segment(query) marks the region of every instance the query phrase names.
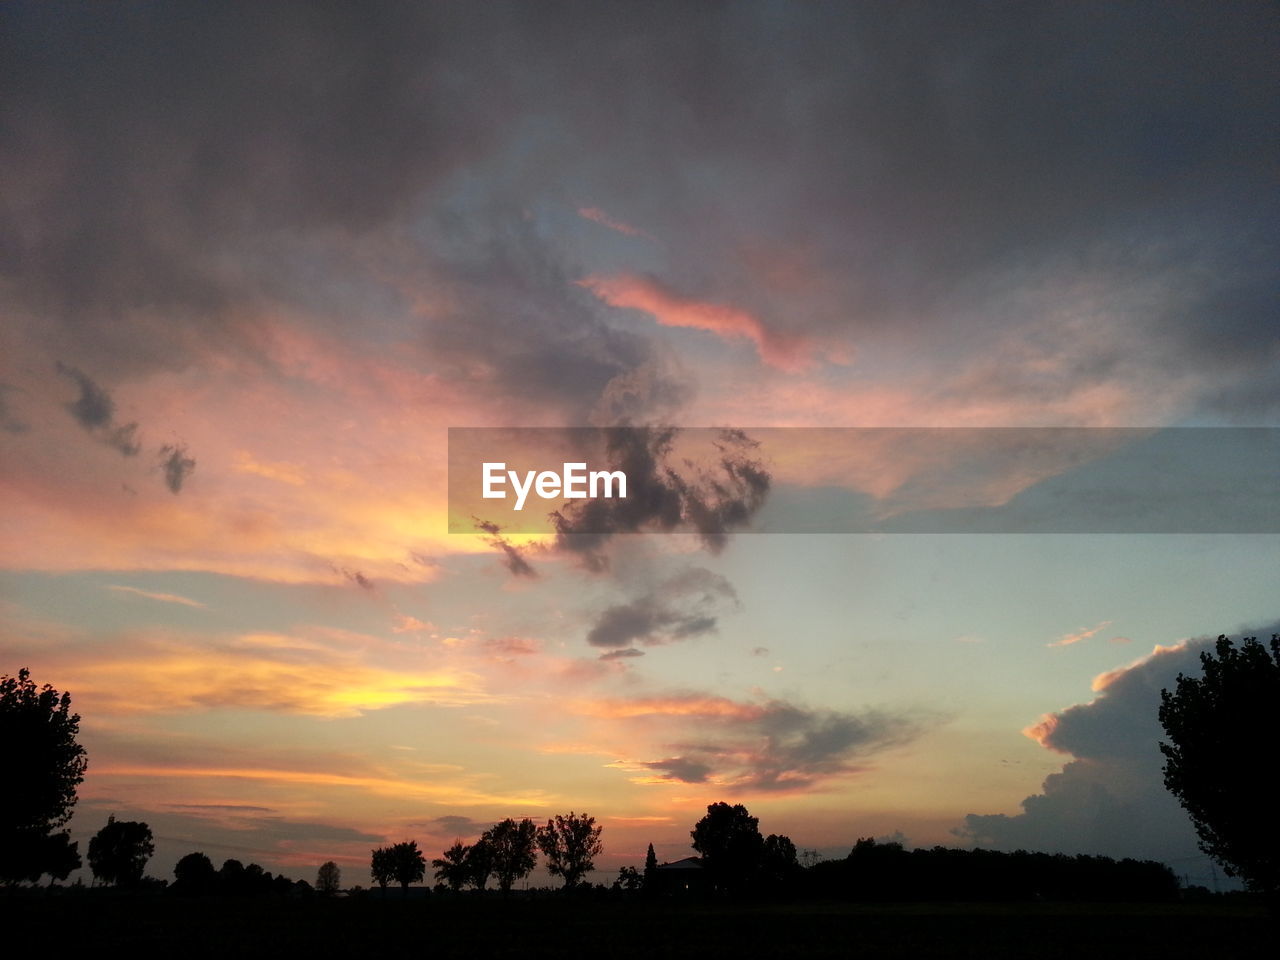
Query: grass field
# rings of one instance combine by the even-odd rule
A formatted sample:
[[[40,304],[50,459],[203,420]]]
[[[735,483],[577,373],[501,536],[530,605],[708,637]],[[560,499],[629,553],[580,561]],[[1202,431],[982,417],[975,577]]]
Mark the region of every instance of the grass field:
[[[130,898],[89,893],[78,896],[0,896],[7,956],[28,957],[55,944],[128,956],[168,956],[182,959],[239,957],[517,958],[566,957],[600,958],[825,957],[1121,958],[1224,958],[1269,956],[1277,926],[1264,908],[1226,902],[1181,905],[997,904],[827,904],[737,905],[551,898],[510,900],[434,897],[429,899],[266,901],[191,900],[162,896]]]

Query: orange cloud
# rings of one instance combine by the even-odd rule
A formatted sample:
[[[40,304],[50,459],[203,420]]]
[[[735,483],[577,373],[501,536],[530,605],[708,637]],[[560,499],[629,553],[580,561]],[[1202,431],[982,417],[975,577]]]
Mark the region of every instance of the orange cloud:
[[[214,572],[281,582],[344,583],[340,570],[358,572],[371,582],[422,582],[438,576],[439,566],[418,559],[491,549],[473,537],[448,537],[446,522],[445,422],[483,423],[494,415],[484,396],[463,395],[455,385],[415,369],[410,349],[387,356],[363,355],[361,346],[308,332],[287,320],[262,316],[257,333],[266,362],[223,359],[209,366],[162,372],[111,387],[120,409],[148,411],[144,429],[183,439],[199,464],[178,497],[170,493],[148,457],[124,458],[102,444],[89,443],[63,407],[65,389],[30,377],[20,383],[33,414],[44,424],[41,433],[10,437],[13,467],[0,475],[6,536],[25,545],[21,554],[6,550],[0,566],[57,571],[177,569]],[[153,432],[141,436],[153,448]]]
[[[455,670],[391,669],[366,665],[351,655],[328,649],[320,644],[291,637],[262,634],[240,637],[223,647],[175,641],[150,641],[91,660],[79,656],[62,667],[67,686],[97,715],[175,714],[229,708],[332,717],[347,717],[398,705],[420,703],[455,705],[496,702],[499,698],[483,692],[478,675]]]
[[[623,274],[610,277],[592,276],[580,282],[610,306],[640,310],[650,314],[661,325],[698,329],[710,332],[724,339],[746,339],[754,344],[759,355],[767,364],[788,371],[802,370],[811,364],[813,345],[807,338],[772,331],[756,316],[736,307],[684,297],[649,275]]]
[[[1186,647],[1187,641],[1171,645],[1155,645],[1150,655],[1141,657],[1126,665],[1100,674],[1093,679],[1091,689],[1097,693],[1107,689],[1118,679],[1138,666],[1145,663],[1154,658],[1178,653]]]
[[[1056,749],[1048,741],[1058,724],[1058,717],[1053,714],[1045,714],[1038,722],[1023,729],[1022,734],[1049,749]]]
[[[356,789],[379,795],[420,800],[441,804],[544,806],[554,801],[555,796],[538,790],[517,794],[499,794],[476,789],[457,782],[457,776],[451,776],[451,782],[426,782],[405,778],[249,767],[210,767],[120,763],[95,769],[95,777],[143,778],[224,779],[255,781],[284,785],[300,785]]]

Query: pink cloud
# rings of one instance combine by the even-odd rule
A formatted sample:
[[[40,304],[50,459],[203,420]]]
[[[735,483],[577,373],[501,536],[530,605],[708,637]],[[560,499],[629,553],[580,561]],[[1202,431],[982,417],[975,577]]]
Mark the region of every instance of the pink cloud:
[[[582,285],[611,306],[640,310],[650,314],[661,325],[705,330],[727,340],[744,339],[751,341],[763,361],[773,367],[794,372],[812,366],[814,345],[807,337],[770,330],[759,317],[735,306],[685,297],[651,276],[638,274],[621,274],[611,277],[591,276],[582,281]]]

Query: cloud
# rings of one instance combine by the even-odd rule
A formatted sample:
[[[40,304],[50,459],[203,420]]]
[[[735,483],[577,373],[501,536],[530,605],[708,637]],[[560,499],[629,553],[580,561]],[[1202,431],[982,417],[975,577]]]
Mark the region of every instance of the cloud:
[[[476,528],[489,535],[485,538],[485,542],[501,551],[504,555],[503,564],[513,576],[536,579],[538,574],[534,567],[529,563],[521,549],[501,534],[502,527],[495,522],[474,518]]]
[[[492,821],[478,820],[466,816],[456,815],[443,815],[426,821],[414,822],[407,825],[411,828],[423,829],[433,836],[440,837],[465,837],[478,835],[492,826]]]
[[[126,457],[135,456],[141,451],[141,445],[136,439],[138,423],[119,424],[115,422],[115,403],[106,390],[102,388],[77,368],[66,365],[59,361],[56,366],[57,372],[76,383],[80,391],[79,398],[66,404],[66,408],[83,428]]]
[[[737,597],[730,583],[721,576],[703,568],[694,567],[671,577],[654,590],[630,602],[610,606],[601,612],[587,634],[587,641],[591,646],[609,648],[631,648],[633,644],[653,645],[676,642],[714,632],[718,619],[710,612],[725,601],[736,603]]]
[[[1093,637],[1114,621],[1106,620],[1091,628],[1083,628],[1077,631],[1064,634],[1058,639],[1047,644],[1048,647],[1060,647],[1073,645]]]
[[[706,783],[712,769],[709,765],[680,757],[662,760],[642,762],[639,766],[659,772],[663,779],[688,783]]]
[[[661,739],[664,732],[680,737],[694,723],[699,734],[697,743],[667,738],[661,745],[668,752],[664,758],[623,760],[613,765],[640,772],[640,783],[674,781],[708,783],[739,790],[765,792],[806,791],[820,788],[825,782],[861,772],[867,758],[880,751],[915,740],[935,719],[909,712],[896,713],[882,710],[844,711],[813,709],[780,699],[741,701],[704,694],[690,694],[573,702],[569,709],[601,720],[620,721],[635,729],[646,729],[650,738]]]
[[[807,5],[777,13],[760,4],[648,6],[629,12],[564,6],[535,17],[516,3],[446,11],[427,4],[354,18],[344,11],[265,7],[248,14],[214,5],[170,4],[59,16],[40,8],[5,11],[4,54],[11,80],[0,153],[8,184],[0,265],[6,314],[45,355],[110,367],[114,382],[216,356],[259,355],[261,316],[287,309],[334,329],[352,314],[385,317],[386,342],[421,348],[423,367],[521,403],[534,415],[582,420],[607,390],[662,354],[655,338],[632,331],[577,283],[591,276],[616,286],[611,295],[665,320],[748,342],[766,359],[786,366],[871,342],[874,356],[908,355],[912,364],[886,363],[876,385],[935,384],[941,368],[974,375],[956,387],[1004,409],[1108,408],[1176,382],[1178,401],[1230,419],[1264,416],[1280,402],[1274,331],[1276,204],[1265,131],[1275,115],[1272,14],[1261,4],[1224,19],[1201,9],[1162,19],[1125,5],[1096,16],[1072,6],[1041,8],[1018,17],[917,6]],[[604,212],[619,209],[664,240],[626,262],[556,236],[546,211],[586,194],[605,225],[630,226]],[[1081,338],[1027,334],[1028,320],[1051,313],[1075,323]],[[139,164],[135,144],[146,141],[154,162]],[[1046,366],[1065,344],[1068,361]]]
[[[809,366],[814,348],[806,339],[793,335],[784,335],[771,330],[757,316],[727,304],[700,301],[680,295],[652,276],[624,274],[610,277],[592,276],[581,283],[610,306],[640,310],[651,315],[657,322],[665,326],[694,328],[706,331],[728,340],[745,339],[753,343],[761,358],[772,366],[791,371],[799,371]]]
[[[349,581],[363,590],[371,592],[376,589],[375,584],[359,570],[349,570],[343,567],[340,572]]]
[[[377,795],[435,803],[502,805],[537,807],[544,806],[548,798],[542,791],[533,790],[512,794],[503,794],[477,787],[472,782],[473,778],[458,778],[446,783],[428,783],[418,779],[373,774],[368,775],[292,769],[285,767],[229,767],[171,764],[138,764],[122,762],[99,764],[95,774],[101,778],[155,780],[159,777],[214,781],[226,780],[253,781],[276,786],[338,787],[362,790]]]
[[[598,223],[610,229],[628,236],[652,238],[642,230],[614,218],[601,209],[594,207],[579,207],[577,211],[578,215],[585,219]]]
[[[1095,699],[1047,716],[1024,732],[1050,750],[1072,757],[1059,772],[1047,776],[1040,792],[1023,800],[1021,814],[969,814],[957,834],[971,842],[1008,850],[1019,848],[1179,861],[1196,856],[1197,842],[1189,818],[1163,784],[1163,759],[1157,744],[1165,737],[1157,719],[1161,689],[1173,689],[1179,672],[1194,675],[1200,671],[1199,654],[1213,646],[1210,638],[1199,638],[1156,648],[1147,656],[1094,679]],[[1258,635],[1280,631],[1279,624],[1255,631]]]
[[[321,841],[379,843],[385,840],[383,836],[366,832],[349,827],[315,822],[290,820],[280,817],[246,817],[239,822],[249,828],[259,830],[281,843]]]
[[[166,485],[173,494],[178,494],[186,481],[194,471],[196,466],[196,460],[188,456],[187,445],[180,443],[162,445],[158,455],[163,470]]]
[[[587,569],[599,572],[609,568],[603,545],[616,533],[695,531],[705,547],[715,554],[724,548],[730,531],[745,526],[765,503],[771,486],[771,476],[755,455],[757,444],[739,430],[718,430],[709,466],[686,459],[683,467],[693,475],[680,473],[671,462],[678,432],[676,428],[626,427],[605,431],[608,469],[624,471],[630,485],[628,498],[575,501],[550,515],[556,531],[556,548],[578,558]]]
[[[111,650],[68,659],[61,669],[67,684],[95,714],[117,716],[196,713],[226,709],[347,718],[403,704],[471,704],[491,701],[476,675],[455,669],[395,668],[370,665],[340,644],[273,634],[247,634],[228,642],[138,638],[118,641]]]
[[[523,657],[535,655],[541,652],[541,647],[538,641],[530,638],[514,636],[495,638],[487,638],[482,645],[482,649],[491,656],[501,660],[509,660],[515,657]]]
[[[214,813],[231,813],[236,814],[259,813],[270,813],[274,812],[272,808],[254,805],[226,803],[209,803],[205,804],[183,803],[164,803],[166,809],[207,811]]]
[[[598,659],[602,661],[614,661],[641,657],[645,656],[645,652],[641,650],[631,647],[626,647],[609,651],[600,655]]]
[[[134,587],[121,585],[110,585],[106,588],[118,592],[131,594],[160,602],[183,605],[203,609],[207,608],[206,604],[175,594],[153,592]]]

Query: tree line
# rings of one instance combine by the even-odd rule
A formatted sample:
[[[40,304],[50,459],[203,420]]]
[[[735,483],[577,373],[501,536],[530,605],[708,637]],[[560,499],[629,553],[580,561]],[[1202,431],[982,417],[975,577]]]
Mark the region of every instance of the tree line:
[[[847,857],[802,868],[790,837],[760,834],[757,821],[741,804],[713,803],[691,832],[692,847],[699,855],[675,869],[657,863],[650,844],[644,872],[623,866],[613,887],[621,890],[704,889],[729,893],[821,887],[858,895],[949,895],[980,876],[982,890],[1043,891],[1045,896],[1070,899],[1073,891],[1138,890],[1157,896],[1173,882],[1169,868],[1148,861],[942,848],[907,851],[897,844],[860,839]],[[1175,690],[1162,690],[1159,719],[1170,742],[1158,745],[1165,757],[1165,784],[1189,813],[1204,851],[1253,889],[1273,895],[1280,887],[1280,820],[1271,808],[1267,756],[1273,705],[1280,700],[1280,637],[1272,636],[1269,649],[1250,636],[1237,648],[1223,635],[1212,651],[1201,653],[1202,677],[1178,676]],[[70,712],[70,695],[47,684],[38,688],[25,667],[14,676],[0,676],[0,743],[5,744],[7,777],[0,791],[0,882],[10,885],[50,878],[64,881],[83,862],[66,826],[89,760],[78,740],[80,715]],[[570,889],[581,883],[601,851],[601,828],[591,816],[570,812],[538,825],[528,818],[497,822],[470,845],[458,840],[430,863],[440,884],[456,892],[469,887],[483,892],[492,879],[503,894],[532,871],[541,852],[548,872]],[[89,842],[88,858],[95,880],[125,887],[140,884],[154,844],[147,824],[111,818]],[[204,853],[191,853],[175,867],[175,890],[196,893],[300,890],[298,884],[230,859],[216,872]],[[395,881],[405,890],[424,878],[428,862],[414,840],[371,851],[370,875],[382,888]],[[330,894],[339,888],[338,866],[330,860],[317,874],[317,889]]]

